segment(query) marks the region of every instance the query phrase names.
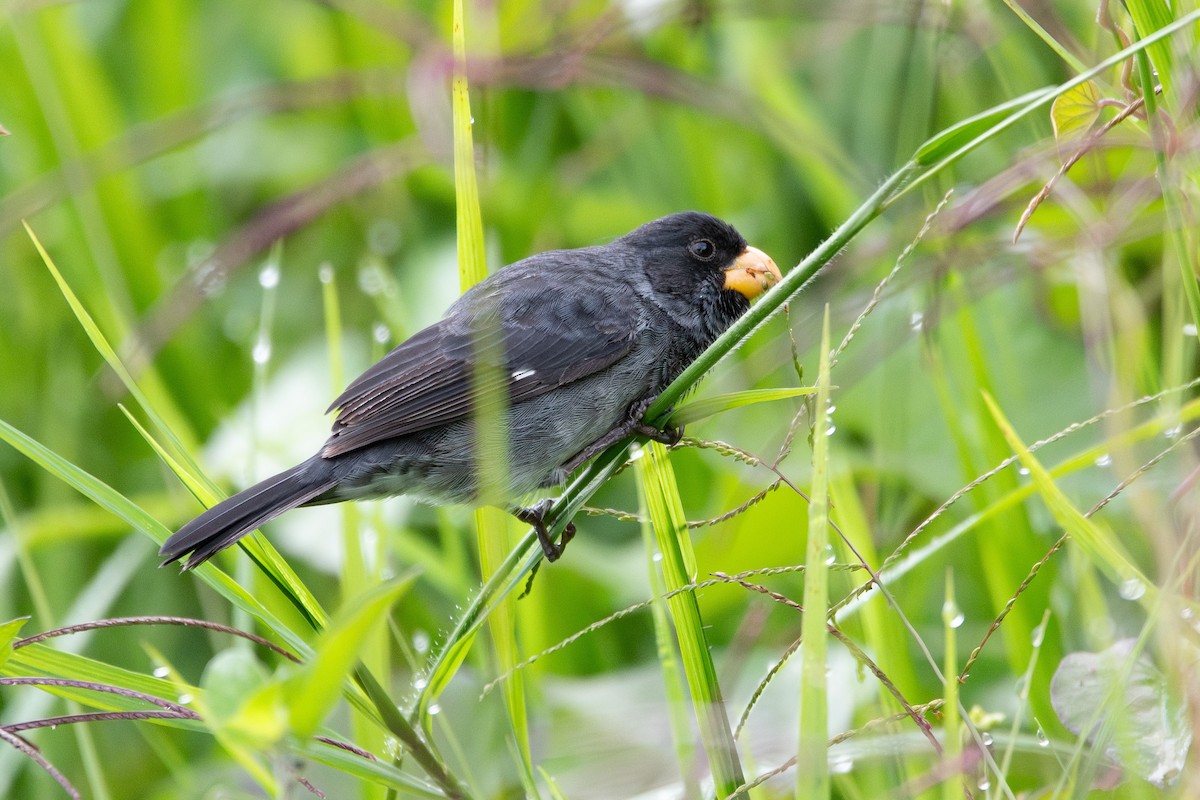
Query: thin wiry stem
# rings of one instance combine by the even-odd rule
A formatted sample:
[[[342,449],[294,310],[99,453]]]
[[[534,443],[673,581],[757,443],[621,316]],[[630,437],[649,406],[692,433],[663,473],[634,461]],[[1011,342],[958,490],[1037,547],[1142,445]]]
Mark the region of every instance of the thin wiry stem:
[[[50,630],[14,641],[12,647],[16,649],[47,640],[54,637],[92,630],[139,625],[179,625],[187,627],[197,627],[229,634],[249,640],[273,651],[296,663],[300,663],[300,659],[289,651],[257,635],[229,626],[205,620],[191,618],[168,616],[136,616],[91,621]]]
[[[4,741],[28,757],[41,767],[73,800],[81,800],[81,795],[59,770],[55,768],[40,752],[34,745],[17,735],[0,728],[0,740]]]

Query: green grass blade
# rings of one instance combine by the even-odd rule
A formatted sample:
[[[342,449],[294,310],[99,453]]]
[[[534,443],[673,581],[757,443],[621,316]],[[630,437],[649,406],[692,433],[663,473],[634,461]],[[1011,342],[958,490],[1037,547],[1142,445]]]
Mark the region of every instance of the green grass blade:
[[[666,448],[658,442],[649,442],[635,463],[638,480],[642,483],[649,516],[661,558],[663,582],[668,592],[667,604],[677,639],[703,746],[708,756],[717,796],[724,797],[734,793],[745,781],[707,639],[695,592],[684,588],[695,581],[696,567],[678,488]]]
[[[942,694],[943,700],[943,763],[950,769],[941,786],[943,800],[956,800],[963,796],[963,786],[958,765],[962,754],[961,728],[962,720],[959,709],[959,688],[957,650],[957,632],[963,621],[963,616],[957,604],[952,569],[948,567],[946,571],[944,600],[942,614],[944,641],[943,680]]]
[[[240,540],[239,544],[258,566],[310,623],[317,630],[323,628],[327,621],[327,615],[315,596],[276,549],[266,538],[255,533]],[[122,405],[122,411],[130,422],[162,460],[205,506],[210,506],[222,499],[205,476],[195,476],[188,467],[179,463]]]
[[[698,797],[702,794],[695,775],[695,746],[686,703],[686,679],[676,654],[673,634],[665,598],[668,591],[654,557],[657,552],[654,530],[649,518],[644,482],[637,481],[642,536],[647,559],[652,599],[650,607],[654,628],[658,662],[663,678],[668,718],[684,797]]]
[[[212,486],[171,427],[157,412],[154,405],[139,387],[84,306],[60,272],[32,230],[26,225],[27,232],[75,315],[96,349],[119,377],[126,388],[166,438],[170,448],[157,444],[152,445],[158,453],[172,453],[170,459],[163,459],[189,487]],[[242,546],[297,608],[317,627],[323,625],[327,617],[312,594],[275,549],[259,537],[246,537],[241,542]]]
[[[453,43],[455,70],[452,82],[456,224],[460,286],[463,292],[488,276],[472,130],[473,123],[466,71],[465,17],[462,0],[453,0]],[[506,422],[507,396],[501,388],[506,385],[503,367],[492,359],[479,358],[474,378],[477,470],[481,478],[480,497],[491,503],[502,504],[506,502],[508,444]],[[511,551],[508,514],[489,505],[473,512],[483,576],[494,575]],[[529,739],[523,674],[518,674],[504,683],[502,690],[527,792],[536,793]],[[521,660],[517,637],[517,617],[513,599],[503,598],[490,613],[490,632],[500,674],[510,671]],[[443,670],[438,682],[442,684],[447,676]]]
[[[311,736],[339,698],[341,685],[357,663],[362,645],[381,623],[393,604],[410,589],[415,575],[409,575],[373,587],[363,594],[348,601],[322,633],[314,646],[314,656],[288,683],[286,694],[292,733],[303,738]]]
[[[30,226],[25,222],[25,229],[44,263],[67,302],[76,318],[98,352],[145,412],[168,439],[179,460],[187,463],[193,474],[200,474],[201,470],[190,458],[188,449],[174,431],[184,428],[176,414],[172,414],[175,424],[168,424],[134,379],[78,296],[72,289]]]
[[[4,665],[12,654],[12,643],[17,639],[17,635],[30,618],[26,616],[0,623],[0,670],[3,670]]]
[[[830,326],[829,309],[826,305],[820,345],[812,443],[812,484],[810,492],[803,601],[799,730],[795,792],[797,800],[830,798],[831,786],[827,752],[828,730],[827,679],[828,605],[828,569],[833,551],[830,543],[828,466],[829,458],[829,436],[826,410],[830,407]]]
[[[1102,571],[1114,584],[1122,588],[1122,594],[1138,601],[1149,611],[1157,602],[1158,590],[1130,559],[1113,536],[1078,510],[1058,487],[1050,473],[1026,447],[992,397],[985,394],[984,399],[996,423],[1022,464],[1028,471],[1036,488],[1057,522],[1081,547],[1095,567]]]
[[[1058,96],[1092,79],[1149,47],[1200,21],[1200,11],[1194,11],[1175,22],[1160,28],[1063,84],[1032,92],[1014,100],[1005,102],[977,116],[953,126],[931,138],[916,151],[913,162],[924,169],[885,202],[887,206],[931,179],[941,171],[1038,108],[1050,103]]]
[[[170,535],[170,531],[133,502],[109,486],[0,419],[0,437],[50,473],[134,528],[144,532],[160,545]],[[254,616],[281,638],[290,649],[302,655],[310,650],[304,640],[280,620],[248,591],[210,563],[206,563],[196,571],[212,588],[236,605]]]
[[[812,394],[816,390],[812,387],[797,387],[748,390],[728,393],[687,403],[675,409],[667,420],[668,424],[682,426],[731,410],[759,403],[770,402]]]
[[[1164,29],[1171,23],[1174,15],[1170,6],[1165,0],[1128,0],[1124,5],[1132,18],[1138,35],[1143,38],[1148,34]],[[1153,63],[1157,79],[1162,84],[1164,93],[1170,94],[1174,79],[1174,57],[1171,46],[1166,40],[1158,38],[1148,44],[1146,49]]]
[[[326,765],[345,775],[394,790],[403,798],[427,798],[442,800],[448,795],[435,786],[417,778],[380,759],[368,759],[339,747],[316,741],[311,740],[291,744],[290,751],[302,758]]]

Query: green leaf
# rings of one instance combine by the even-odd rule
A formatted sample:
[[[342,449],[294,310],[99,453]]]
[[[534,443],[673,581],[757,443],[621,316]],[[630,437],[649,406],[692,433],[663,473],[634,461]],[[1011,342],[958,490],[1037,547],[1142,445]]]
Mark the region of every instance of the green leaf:
[[[219,738],[227,738],[255,749],[267,748],[281,740],[287,733],[288,716],[279,681],[273,679],[253,653],[243,647],[235,647],[220,652],[209,662],[201,679],[206,723],[219,733]]]
[[[815,387],[797,387],[750,390],[727,393],[687,403],[675,409],[667,420],[668,424],[682,426],[730,410],[754,404],[808,395],[816,391]]]
[[[1057,485],[1049,472],[1025,446],[990,394],[984,393],[984,399],[993,418],[1021,463],[1028,471],[1036,488],[1057,522],[1081,547],[1093,564],[1108,576],[1112,582],[1120,587],[1123,595],[1139,601],[1148,610],[1152,610],[1158,598],[1158,590],[1127,556],[1109,531],[1104,530],[1075,507]]]
[[[918,165],[927,166],[935,163],[949,156],[981,135],[1013,113],[1030,103],[1039,103],[1058,90],[1054,87],[1044,87],[993,107],[953,125],[934,135],[918,148],[913,158]]]
[[[1129,0],[1124,4],[1134,22],[1139,39],[1143,39],[1165,28],[1173,22],[1173,13],[1170,5],[1164,0]],[[1157,38],[1147,45],[1146,49],[1152,61],[1158,80],[1168,93],[1173,82],[1173,54],[1171,45],[1161,38]]]
[[[0,668],[1,670],[13,652],[12,644],[16,640],[17,635],[30,618],[29,616],[24,616],[0,623]]]
[[[169,530],[139,506],[106,484],[4,421],[0,419],[0,440],[4,440],[53,475],[134,528],[147,533],[154,541],[161,543],[170,535]],[[208,584],[236,605],[257,618],[282,639],[291,650],[301,656],[310,651],[307,643],[290,629],[249,592],[208,561],[197,571]]]
[[[1122,764],[1155,786],[1164,788],[1177,782],[1184,770],[1193,739],[1187,703],[1180,700],[1170,681],[1144,652],[1139,652],[1136,640],[1123,638],[1101,652],[1076,652],[1064,657],[1055,671],[1050,687],[1050,697],[1056,714],[1067,729],[1104,749],[1106,755],[1113,763]]]
[[[830,404],[830,315],[826,304],[820,345],[812,447],[812,483],[810,493],[803,601],[799,728],[795,796],[821,800],[830,796],[831,788],[827,751],[828,728],[827,665],[829,564],[832,560],[829,527],[829,437],[826,411]]]
[[[305,738],[311,735],[340,697],[343,681],[359,661],[359,648],[373,629],[381,623],[391,607],[410,587],[416,575],[412,573],[374,587],[361,596],[348,600],[317,640],[313,659],[288,680],[285,692],[293,734]]]
[[[316,740],[290,741],[292,752],[304,759],[324,764],[345,775],[354,777],[395,790],[402,798],[431,798],[442,800],[447,796],[445,792],[383,760],[364,757],[348,750]]]
[[[644,447],[643,456],[634,462],[661,559],[662,580],[668,591],[667,606],[673,624],[702,742],[708,757],[718,797],[732,795],[745,782],[736,744],[733,740],[719,681],[708,643],[695,591],[688,587],[696,578],[696,561],[689,537],[680,494],[667,450],[661,443],[651,441]]]
[[[1091,127],[1098,118],[1101,111],[1100,101],[1102,96],[1096,83],[1089,80],[1070,89],[1057,97],[1051,107],[1051,120],[1056,141],[1060,144]]]

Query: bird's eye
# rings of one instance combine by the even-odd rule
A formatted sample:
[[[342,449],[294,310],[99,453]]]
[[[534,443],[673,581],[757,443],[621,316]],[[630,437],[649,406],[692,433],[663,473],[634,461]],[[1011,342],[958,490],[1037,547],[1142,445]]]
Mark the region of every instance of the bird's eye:
[[[716,253],[716,248],[712,241],[707,239],[698,239],[689,243],[688,248],[691,255],[701,260],[708,260],[714,257]]]

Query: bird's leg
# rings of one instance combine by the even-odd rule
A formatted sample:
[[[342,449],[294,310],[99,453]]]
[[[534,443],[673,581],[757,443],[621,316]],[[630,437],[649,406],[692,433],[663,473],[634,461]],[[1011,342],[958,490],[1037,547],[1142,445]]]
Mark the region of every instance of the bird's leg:
[[[561,466],[555,472],[555,478],[547,485],[555,485],[560,483],[580,466],[610,446],[630,436],[636,435],[671,446],[677,444],[683,436],[682,427],[670,425],[661,430],[642,421],[642,416],[655,398],[651,397],[638,402],[632,407],[626,419],[596,440]]]
[[[551,562],[556,561],[562,554],[568,542],[574,537],[576,530],[574,522],[568,522],[562,533],[561,543],[556,543],[550,538],[545,522],[545,515],[553,503],[552,499],[544,499],[529,507],[515,506],[508,508],[509,512],[523,522],[533,526],[546,559]]]
[[[629,418],[632,423],[632,432],[651,440],[670,446],[677,444],[683,436],[683,427],[674,425],[668,425],[661,429],[657,428],[642,421],[645,412],[653,403],[657,395],[638,401],[630,410]]]

